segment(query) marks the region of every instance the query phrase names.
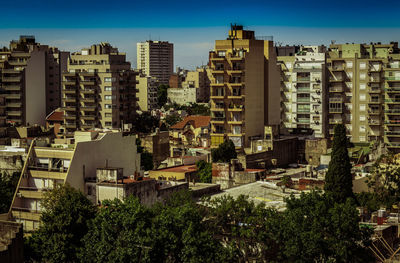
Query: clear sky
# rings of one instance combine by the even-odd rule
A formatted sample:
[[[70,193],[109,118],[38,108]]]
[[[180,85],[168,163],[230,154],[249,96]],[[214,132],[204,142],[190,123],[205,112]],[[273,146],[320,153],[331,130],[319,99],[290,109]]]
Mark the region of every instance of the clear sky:
[[[273,35],[275,41],[284,44],[329,44],[332,39],[338,43],[349,42],[379,42],[400,41],[400,1],[386,0],[377,1],[365,0],[350,1],[338,0],[334,1],[312,0],[262,1],[248,0],[238,1],[216,0],[188,1],[162,0],[143,1],[101,0],[60,0],[10,1],[0,0],[1,7],[0,24],[0,46],[7,45],[11,39],[17,39],[20,34],[35,35],[38,42],[56,46],[65,50],[75,51],[101,41],[110,43],[126,53],[134,68],[136,64],[136,43],[150,39],[157,40],[165,40],[174,43],[175,65],[187,68],[193,68],[207,62],[208,52],[213,46],[214,40],[226,38],[230,23],[242,24],[248,29],[256,31],[257,36]]]

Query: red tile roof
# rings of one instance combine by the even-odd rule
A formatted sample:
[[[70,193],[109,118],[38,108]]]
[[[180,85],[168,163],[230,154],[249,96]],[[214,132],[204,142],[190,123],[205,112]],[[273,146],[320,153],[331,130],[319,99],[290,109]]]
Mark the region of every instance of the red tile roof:
[[[182,129],[190,122],[193,126],[194,128],[205,127],[209,125],[210,123],[211,117],[209,116],[202,116],[192,115],[191,116],[187,116],[184,120],[170,127],[170,129]]]
[[[179,166],[167,168],[157,170],[157,171],[170,172],[185,172],[183,173],[189,172],[193,172],[197,171],[197,169],[196,165],[181,165],[183,166]]]
[[[63,121],[63,117],[64,115],[63,111],[53,111],[53,112],[49,114],[46,118],[46,121]]]

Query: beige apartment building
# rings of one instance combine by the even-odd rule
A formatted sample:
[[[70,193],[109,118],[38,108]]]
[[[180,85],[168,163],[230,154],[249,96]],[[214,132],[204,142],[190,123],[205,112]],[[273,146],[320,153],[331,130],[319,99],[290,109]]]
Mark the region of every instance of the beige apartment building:
[[[138,99],[138,106],[141,111],[150,111],[158,108],[158,101],[157,94],[159,83],[156,77],[147,76],[143,73],[139,73],[137,77],[137,91],[138,91],[136,95]]]
[[[374,43],[368,44],[332,44],[329,49],[327,63],[329,71],[329,116],[329,133],[332,134],[335,123],[345,123],[352,142],[384,141],[388,148],[397,153],[400,148],[400,53],[397,41],[389,44]]]
[[[262,139],[264,135],[264,127],[268,125],[278,126],[280,122],[280,88],[276,54],[272,40],[257,40],[253,31],[243,30],[243,26],[231,26],[227,40],[216,40],[214,51],[210,53],[210,66],[213,76],[210,89],[211,113],[211,146],[216,147],[223,142],[225,138],[231,138],[238,150],[250,146],[251,139]]]
[[[182,105],[193,103],[199,103],[201,102],[208,103],[210,95],[211,70],[206,67],[200,67],[193,71],[187,71],[183,80],[179,83],[178,87],[174,88],[170,87],[168,90],[168,98],[172,103],[176,103]]]
[[[50,47],[36,43],[34,36],[21,36],[18,41],[14,40],[10,42],[9,48],[3,47],[0,51],[0,85],[3,94],[1,96],[5,98],[5,104],[2,108],[5,114],[7,123],[15,125],[33,125],[35,124],[44,125],[46,116],[61,105],[61,93],[60,89],[61,81],[61,71],[66,70],[67,58],[69,53],[60,51],[56,48]]]
[[[322,138],[326,137],[326,98],[327,94],[326,89],[325,75],[326,71],[325,62],[326,46],[302,46],[292,47],[292,52],[284,52],[291,47],[285,47],[277,47],[278,59],[278,66],[280,70],[281,84],[281,109],[282,113],[281,132],[284,134],[313,134],[317,138]],[[279,53],[283,53],[281,57]]]
[[[166,41],[153,41],[149,40],[145,42],[137,43],[137,68],[147,75],[147,76],[156,77],[160,84],[168,85],[170,76],[173,74],[174,57],[173,48],[173,44]]]
[[[62,86],[62,105],[64,112],[64,128],[63,132],[66,137],[72,137],[75,130],[87,130],[95,128],[120,128],[125,124],[133,122],[136,112],[137,101],[136,96],[136,78],[137,72],[133,71],[129,62],[126,61],[126,54],[118,52],[118,49],[113,47],[107,43],[100,43],[102,44],[92,45],[90,49],[84,49],[80,52],[71,54],[68,61],[67,70],[62,75],[63,79]]]
[[[120,172],[121,177],[130,178],[140,173],[140,154],[137,153],[137,149],[135,136],[123,136],[122,132],[108,132],[95,131],[91,132],[75,132],[75,144],[69,145],[57,144],[53,144],[46,147],[39,147],[35,145],[35,141],[31,144],[12,203],[10,208],[9,215],[11,219],[17,222],[23,223],[24,231],[28,231],[36,230],[39,226],[41,211],[40,202],[45,192],[50,191],[58,184],[62,185],[66,183],[86,194],[91,201],[95,204],[104,199],[96,194],[99,190],[96,186],[96,180],[97,170],[100,168],[118,167]]]

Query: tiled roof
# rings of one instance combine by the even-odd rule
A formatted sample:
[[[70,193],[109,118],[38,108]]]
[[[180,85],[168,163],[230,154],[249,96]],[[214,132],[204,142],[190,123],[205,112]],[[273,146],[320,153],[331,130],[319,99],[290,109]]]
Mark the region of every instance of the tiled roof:
[[[184,166],[179,166],[167,168],[157,170],[157,171],[170,172],[185,172],[183,173],[189,172],[193,172],[197,171],[197,169],[196,165],[182,165]]]
[[[211,117],[209,116],[202,116],[193,115],[189,116],[186,116],[184,120],[170,127],[170,129],[183,129],[187,124],[187,123],[191,122],[191,126],[192,124],[194,128],[205,127],[209,125],[210,123]]]
[[[63,121],[63,117],[64,115],[63,111],[53,111],[53,112],[49,114],[46,118],[47,121]]]

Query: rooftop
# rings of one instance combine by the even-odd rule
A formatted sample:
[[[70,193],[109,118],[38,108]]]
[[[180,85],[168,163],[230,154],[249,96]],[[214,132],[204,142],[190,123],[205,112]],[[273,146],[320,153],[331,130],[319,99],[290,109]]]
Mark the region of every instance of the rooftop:
[[[195,128],[204,127],[208,126],[210,124],[211,118],[210,116],[202,116],[193,115],[189,116],[186,116],[184,120],[170,127],[172,129],[182,129],[189,123]]]
[[[63,111],[59,111],[55,110],[53,111],[46,117],[46,121],[63,121],[63,117],[64,115]]]
[[[197,169],[196,165],[181,165],[183,166],[178,166],[166,168],[160,169],[155,171],[170,172],[193,172],[197,171]]]

